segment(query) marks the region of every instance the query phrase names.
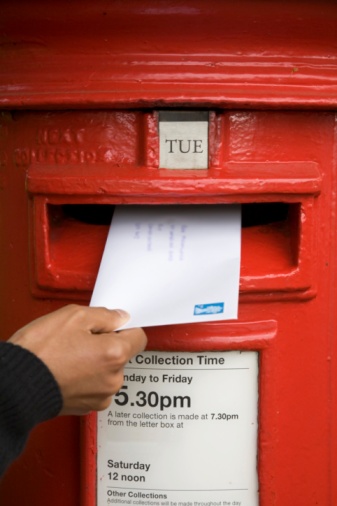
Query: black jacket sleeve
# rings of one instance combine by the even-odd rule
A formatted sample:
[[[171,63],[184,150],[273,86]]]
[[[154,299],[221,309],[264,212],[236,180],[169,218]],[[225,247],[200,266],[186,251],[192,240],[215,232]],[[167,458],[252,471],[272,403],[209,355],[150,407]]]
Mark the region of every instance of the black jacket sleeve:
[[[37,356],[20,346],[7,342],[0,342],[0,477],[4,472],[9,464],[22,452],[30,431],[39,423],[56,416],[62,408],[62,396],[58,385],[52,374],[47,367]]]

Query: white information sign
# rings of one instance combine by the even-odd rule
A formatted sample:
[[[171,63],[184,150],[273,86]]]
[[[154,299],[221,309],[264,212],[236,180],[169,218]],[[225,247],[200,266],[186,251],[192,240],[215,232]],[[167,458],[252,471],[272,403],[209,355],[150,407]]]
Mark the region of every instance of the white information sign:
[[[151,351],[137,355],[126,367],[124,385],[113,399],[109,408],[98,414],[97,505],[188,506],[258,506],[257,449],[258,361],[258,353],[251,351],[177,353]]]

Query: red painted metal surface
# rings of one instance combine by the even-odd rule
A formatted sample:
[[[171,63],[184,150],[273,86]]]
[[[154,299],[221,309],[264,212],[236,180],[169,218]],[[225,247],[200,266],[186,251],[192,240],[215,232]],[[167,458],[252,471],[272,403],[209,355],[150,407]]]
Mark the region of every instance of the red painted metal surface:
[[[87,2],[58,0],[52,9],[40,0],[6,2],[2,3],[1,29],[4,53],[1,78],[2,104],[6,106],[48,107],[57,105],[63,107],[87,107],[89,103],[110,108],[112,102],[124,106],[137,102],[143,105],[188,104],[193,100],[202,105],[236,106],[293,106],[296,102],[305,107],[336,104],[336,8],[334,0],[312,1],[274,0],[209,1],[201,0],[127,0]]]
[[[159,1],[58,2],[51,5],[37,0],[28,3],[16,0],[1,5],[0,100],[3,110],[0,129],[1,338],[5,338],[29,320],[72,301],[89,302],[114,204],[242,204],[243,216],[239,320],[221,325],[195,325],[148,329],[150,349],[188,350],[213,349],[254,349],[260,352],[259,457],[260,506],[311,505],[337,505],[336,369],[335,365],[336,343],[336,110],[337,5],[334,1],[282,2]],[[95,442],[94,417],[87,420],[82,438],[79,419],[65,417],[44,424],[35,430],[23,456],[12,468],[0,484],[0,503],[6,506],[74,506],[95,504]],[[158,170],[158,109],[172,107],[210,110],[210,153],[208,170],[172,171]]]

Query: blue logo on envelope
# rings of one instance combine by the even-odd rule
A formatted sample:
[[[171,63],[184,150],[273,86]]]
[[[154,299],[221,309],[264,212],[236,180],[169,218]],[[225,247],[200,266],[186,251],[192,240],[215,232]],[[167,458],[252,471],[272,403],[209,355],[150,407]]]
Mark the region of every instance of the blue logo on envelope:
[[[224,311],[224,302],[216,302],[218,303],[200,304],[195,305],[194,310],[194,315],[206,315],[223,313]]]

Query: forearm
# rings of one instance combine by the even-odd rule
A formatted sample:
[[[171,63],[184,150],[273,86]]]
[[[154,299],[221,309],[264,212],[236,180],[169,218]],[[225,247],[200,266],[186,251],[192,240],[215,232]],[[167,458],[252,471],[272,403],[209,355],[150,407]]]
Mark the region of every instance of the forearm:
[[[29,351],[17,345],[10,343],[0,343],[0,476],[8,466],[22,451],[30,431],[39,423],[55,416],[59,413],[62,407],[62,396],[57,383],[46,365],[37,357]]]

